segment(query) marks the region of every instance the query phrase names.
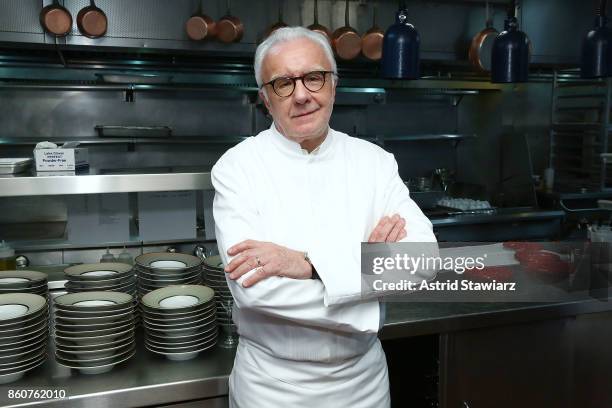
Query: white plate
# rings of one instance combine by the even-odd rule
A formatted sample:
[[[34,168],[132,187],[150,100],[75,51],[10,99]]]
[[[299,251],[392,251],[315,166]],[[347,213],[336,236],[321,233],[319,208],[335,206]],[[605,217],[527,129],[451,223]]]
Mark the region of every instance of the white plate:
[[[72,362],[66,361],[56,356],[56,361],[61,365],[69,368],[78,369],[82,373],[91,375],[104,373],[110,371],[116,365],[126,361],[134,356],[136,352],[135,349],[131,352],[124,356],[118,356],[111,360],[111,362],[107,364],[97,365],[92,365],[87,363],[77,362]]]
[[[173,270],[180,269],[187,269],[199,267],[201,266],[202,262],[199,258],[195,256],[179,253],[156,252],[158,253],[149,253],[138,256],[135,259],[135,264],[141,267],[153,270],[167,270],[171,267]]]
[[[43,284],[46,284],[48,276],[42,272],[25,270],[10,270],[8,271],[3,271],[0,275],[0,289],[11,288],[25,288],[33,286],[39,286]]]
[[[216,337],[214,340],[204,344],[198,349],[187,352],[169,352],[156,350],[148,345],[144,345],[148,350],[154,353],[163,355],[170,360],[175,361],[184,361],[189,360],[194,358],[201,352],[211,348],[215,346],[217,342]]]
[[[112,262],[114,263],[101,263],[85,264],[75,265],[67,268],[63,271],[69,279],[77,279],[87,281],[107,280],[111,278],[120,278],[132,274],[132,266],[124,263]]]
[[[131,304],[134,299],[131,295],[121,292],[97,291],[69,294],[59,296],[54,299],[56,306],[64,308],[68,310],[81,311],[110,311],[118,309],[122,309]]]
[[[18,380],[22,378],[26,372],[30,371],[44,363],[46,360],[46,355],[43,355],[40,359],[29,364],[24,365],[15,369],[15,371],[8,373],[0,375],[0,384],[7,384]]]
[[[173,285],[158,289],[153,291],[144,296],[141,300],[142,304],[150,308],[159,310],[184,311],[196,310],[201,306],[214,298],[214,291],[208,287],[200,285]],[[188,306],[178,306],[181,302],[177,299],[182,299],[186,296],[190,296],[198,298],[197,302]],[[163,301],[166,307],[162,306]],[[174,297],[177,301],[173,302]],[[177,305],[173,307],[173,304]]]
[[[15,323],[26,320],[31,315],[39,311],[47,306],[47,300],[43,297],[38,295],[27,293],[11,293],[7,294],[0,294],[0,326]]]

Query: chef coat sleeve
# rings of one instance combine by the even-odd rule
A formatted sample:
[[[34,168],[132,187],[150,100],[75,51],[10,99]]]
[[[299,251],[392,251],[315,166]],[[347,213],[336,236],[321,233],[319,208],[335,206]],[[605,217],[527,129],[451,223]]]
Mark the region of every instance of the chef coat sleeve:
[[[397,213],[406,221],[405,231],[407,235],[400,242],[406,243],[406,251],[410,256],[435,258],[439,258],[439,249],[431,221],[424,215],[422,211],[410,196],[408,188],[401,179],[399,175],[397,163],[392,153],[384,152],[384,158],[381,172],[383,179],[381,183],[386,186],[384,193],[384,215],[390,216]],[[422,267],[404,278],[419,283],[423,280],[429,281],[435,278],[438,270],[430,266],[429,268]],[[394,281],[398,280],[400,276],[396,276]]]
[[[407,236],[400,241],[413,243],[407,248],[416,255],[427,257],[439,257],[439,250],[431,223],[410,196],[408,189],[399,176],[397,162],[392,154],[380,149],[378,153],[376,182],[376,193],[375,204],[372,209],[375,214],[374,218],[377,222],[384,216],[390,216],[397,213],[406,220],[406,228]],[[398,291],[374,291],[372,281],[380,277],[361,274],[361,242],[340,241],[331,246],[326,244],[316,248],[309,254],[325,286],[325,304],[330,306],[367,299],[379,298],[385,295],[399,295]],[[404,271],[385,273],[384,282],[399,282],[404,279],[419,283],[425,280],[429,281],[435,278],[437,270],[421,268],[411,274]],[[343,268],[351,270],[350,275],[335,273]],[[333,253],[328,249],[333,247]]]
[[[242,282],[256,270],[252,270],[237,280],[226,278],[237,308],[255,310],[260,313],[289,320],[306,325],[353,333],[377,333],[380,318],[378,307],[372,307],[371,301],[358,304],[326,307],[323,301],[325,291],[321,281],[312,279],[293,279],[282,277],[269,277],[248,288],[242,287]],[[253,195],[247,175],[234,160],[227,160],[223,158],[213,167],[211,177],[215,192],[213,210],[217,242],[220,254],[226,265],[231,259],[227,254],[228,248],[246,239],[262,240],[264,226],[259,224],[261,219],[252,199]]]

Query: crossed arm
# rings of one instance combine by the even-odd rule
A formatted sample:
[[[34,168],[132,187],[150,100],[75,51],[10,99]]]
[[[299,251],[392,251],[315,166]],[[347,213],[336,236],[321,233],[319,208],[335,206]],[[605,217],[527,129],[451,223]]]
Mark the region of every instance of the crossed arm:
[[[274,276],[281,276],[294,279],[311,279],[313,271],[313,265],[306,260],[303,252],[284,247],[271,242],[266,242],[249,239],[241,242],[229,248],[226,253],[233,258],[224,269],[230,279],[236,280],[255,268],[257,270],[242,282],[242,286],[246,288],[254,285],[264,279]],[[396,242],[406,237],[406,221],[398,214],[382,217],[368,238],[368,242]]]

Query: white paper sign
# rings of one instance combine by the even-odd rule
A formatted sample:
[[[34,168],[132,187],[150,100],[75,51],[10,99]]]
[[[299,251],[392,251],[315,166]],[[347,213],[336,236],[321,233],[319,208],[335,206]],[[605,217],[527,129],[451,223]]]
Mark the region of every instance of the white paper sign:
[[[160,241],[180,239],[196,239],[196,196],[194,191],[173,191],[171,192],[154,192],[138,193],[138,200],[139,230],[140,239],[144,241]]]
[[[128,193],[122,194],[96,194],[67,197],[68,217],[68,238],[70,242],[82,244],[125,242],[129,241],[129,208]]]

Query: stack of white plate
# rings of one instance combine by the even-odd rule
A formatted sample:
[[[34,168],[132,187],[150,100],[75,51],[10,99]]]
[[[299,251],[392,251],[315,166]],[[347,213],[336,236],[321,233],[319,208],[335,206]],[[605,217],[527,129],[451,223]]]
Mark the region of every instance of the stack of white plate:
[[[134,312],[135,306],[132,295],[120,292],[98,291],[66,294],[54,298],[55,310],[55,330],[54,337],[56,348],[56,359],[59,364],[76,369],[85,374],[96,374],[110,371],[114,366],[131,358],[135,353],[135,333]]]
[[[233,301],[232,295],[228,287],[223,264],[220,256],[216,255],[205,258],[203,265],[203,279],[205,284],[212,288],[215,292],[215,299],[217,307],[217,317],[218,323],[221,327],[223,332],[223,337],[219,347],[230,348],[236,347],[238,343],[237,328],[232,319]]]
[[[218,330],[215,311],[214,292],[211,288],[200,285],[176,285],[154,290],[142,297],[141,302],[145,332],[145,347],[152,352],[166,356],[170,360],[181,361],[194,358],[201,352],[214,346],[217,342]]]
[[[217,313],[219,324],[233,324],[231,317],[231,312],[233,304],[233,298],[228,286],[221,257],[218,255],[207,257],[204,261],[203,270],[203,277],[204,283],[215,291],[215,298],[217,306]]]
[[[169,253],[162,252],[158,253],[150,253],[141,255],[135,258],[135,267],[138,277],[139,291],[140,297],[151,291],[171,285],[187,285],[189,284],[198,285],[202,283],[202,278],[201,271],[202,261],[197,257],[190,255],[178,253]]]
[[[5,384],[19,379],[28,371],[40,365],[45,361],[47,356],[48,331],[48,310],[46,297],[28,293],[11,293],[9,294],[0,294],[0,384]]]
[[[10,270],[0,272],[0,294],[11,293],[30,293],[39,295],[48,298],[48,290],[47,275],[41,272],[25,270]]]
[[[137,288],[136,277],[131,265],[123,263],[95,263],[93,264],[84,264],[72,266],[65,269],[64,272],[68,280],[65,286],[69,293],[73,293],[91,291],[114,291],[127,293],[135,296]]]

